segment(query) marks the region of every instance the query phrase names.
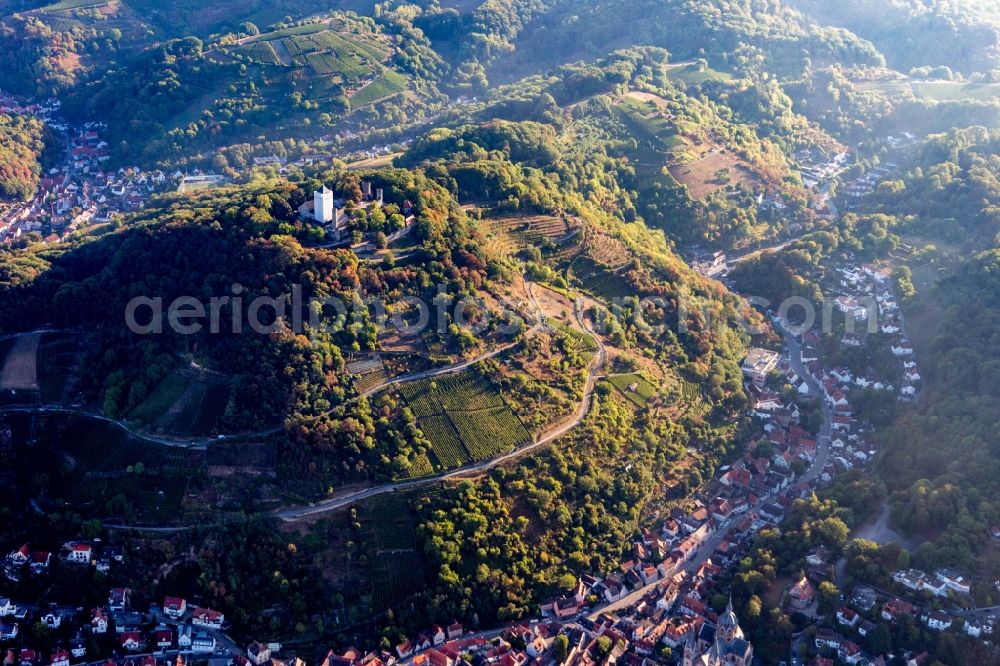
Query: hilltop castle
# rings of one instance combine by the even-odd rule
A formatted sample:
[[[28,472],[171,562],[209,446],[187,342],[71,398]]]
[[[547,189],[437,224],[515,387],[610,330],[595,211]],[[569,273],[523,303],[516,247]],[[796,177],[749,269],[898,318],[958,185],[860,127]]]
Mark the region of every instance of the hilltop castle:
[[[699,639],[694,631],[689,633],[683,655],[682,666],[750,666],[753,661],[753,647],[744,637],[730,600],[725,611],[720,618],[715,631],[714,639],[710,643],[703,638]]]

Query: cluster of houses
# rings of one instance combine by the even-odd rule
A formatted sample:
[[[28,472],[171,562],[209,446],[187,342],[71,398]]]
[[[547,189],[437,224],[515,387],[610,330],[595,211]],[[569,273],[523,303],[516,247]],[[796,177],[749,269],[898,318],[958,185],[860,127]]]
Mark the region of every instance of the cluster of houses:
[[[864,329],[888,337],[892,354],[899,361],[901,382],[898,392],[900,399],[909,400],[916,396],[921,380],[913,348],[905,333],[902,312],[889,286],[891,271],[887,268],[867,263],[860,266],[842,266],[837,268],[839,283],[845,294],[835,299],[836,307],[842,312],[866,324]],[[873,388],[877,390],[896,391],[894,384],[887,380],[875,378],[858,377],[850,379],[852,384],[864,388]],[[866,344],[861,334],[849,331],[843,337],[842,346],[859,348]]]
[[[907,617],[926,626],[933,631],[945,631],[956,627],[955,616],[948,612],[931,608],[925,608],[898,597],[884,595],[867,586],[858,585],[835,614],[836,628],[825,627],[818,629],[814,639],[815,648],[823,654],[835,656],[847,664],[886,664],[886,659],[884,655],[870,656],[863,651],[857,642],[875,631],[879,623],[898,624]],[[935,595],[948,589],[964,594],[968,593],[968,584],[959,573],[948,570],[940,570],[933,578],[917,571],[899,571],[892,577],[896,582],[910,590],[928,592]],[[981,621],[971,617],[963,617],[961,628],[967,635],[978,638],[994,631],[990,621]],[[925,663],[915,654],[916,663]]]
[[[830,181],[841,173],[850,163],[850,156],[848,152],[844,151],[835,152],[831,151],[825,151],[819,148],[803,148],[793,155],[798,164],[804,186],[811,189]]]
[[[205,655],[216,654],[225,620],[223,613],[210,608],[190,606],[184,598],[166,596],[161,607],[154,605],[146,613],[132,609],[132,591],[128,588],[116,587],[109,590],[106,604],[91,609],[54,605],[19,605],[6,598],[0,598],[0,641],[11,645],[18,641],[22,647],[18,654],[12,646],[5,664],[27,666],[68,666],[70,659],[77,663],[87,657],[89,638],[100,639],[118,654],[161,654],[172,652]],[[62,566],[92,567],[106,573],[113,564],[124,562],[125,552],[121,546],[81,541],[66,542],[58,554],[33,550],[26,544],[10,552],[4,562],[4,574],[12,581],[19,581],[23,575],[39,576],[47,574],[56,561]],[[33,648],[34,635],[24,629],[34,624],[42,624],[49,630],[56,647],[50,656],[39,654]],[[133,662],[133,666],[154,666],[154,662]]]
[[[87,541],[70,541],[63,544],[59,552],[54,554],[50,551],[42,550],[33,550],[29,544],[25,544],[9,553],[2,564],[4,577],[15,583],[22,580],[25,575],[40,576],[48,574],[56,562],[74,565],[93,566],[98,572],[107,573],[114,563],[124,563],[124,550],[121,546],[108,544],[99,544]]]
[[[866,585],[857,585],[845,600],[844,604],[831,616],[833,625],[818,628],[812,643],[820,655],[814,663],[834,663],[834,657],[845,664],[888,664],[886,655],[870,655],[862,649],[860,642],[874,632],[880,623],[899,623],[907,616],[935,631],[944,631],[955,627],[955,616],[946,611],[924,608],[901,598],[881,593]],[[820,547],[811,552],[806,560],[810,567],[807,574],[790,586],[786,592],[787,609],[791,612],[801,612],[815,617],[817,591],[814,583],[829,578],[833,565],[825,548]],[[960,594],[968,594],[969,584],[960,573],[942,568],[933,577],[915,570],[895,572],[892,579],[905,588],[944,597],[949,589]],[[980,637],[993,631],[992,624],[966,616],[961,624],[962,631],[973,637]]]
[[[101,139],[100,132],[105,126],[100,123],[87,123],[79,128],[71,128],[55,117],[60,105],[56,100],[42,104],[24,104],[11,97],[0,94],[0,113],[14,113],[34,116],[65,136],[68,144],[66,162],[49,169],[40,179],[39,190],[32,201],[12,206],[0,211],[0,240],[17,241],[23,234],[38,232],[46,242],[55,242],[80,228],[109,221],[118,215],[141,209],[153,193],[174,188],[183,174],[168,175],[159,170],[145,171],[133,167],[107,171],[104,165],[110,158],[108,144]]]
[[[958,571],[947,568],[940,568],[932,575],[916,569],[900,570],[892,574],[892,579],[907,589],[919,592],[926,592],[934,596],[943,597],[948,597],[949,591],[966,596],[970,593],[970,582]]]
[[[715,251],[705,250],[698,246],[692,246],[686,253],[688,261],[692,268],[703,275],[710,277],[717,277],[722,275],[728,271],[727,255],[724,251],[718,250]]]
[[[841,192],[846,195],[848,200],[846,207],[849,210],[856,208],[861,198],[875,190],[879,182],[883,180],[890,174],[898,168],[898,165],[890,162],[878,167],[874,167],[861,176],[846,184],[841,188]]]

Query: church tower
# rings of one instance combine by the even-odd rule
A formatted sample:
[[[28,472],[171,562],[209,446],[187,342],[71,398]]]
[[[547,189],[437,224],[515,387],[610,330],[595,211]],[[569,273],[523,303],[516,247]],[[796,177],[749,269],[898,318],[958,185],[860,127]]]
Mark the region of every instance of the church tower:
[[[718,624],[718,632],[717,639],[725,643],[730,643],[737,639],[743,638],[743,633],[733,609],[731,596],[726,609],[720,618]]]
[[[688,633],[685,643],[682,661],[682,666],[695,666],[695,661],[698,655],[697,652],[697,641],[693,627]]]

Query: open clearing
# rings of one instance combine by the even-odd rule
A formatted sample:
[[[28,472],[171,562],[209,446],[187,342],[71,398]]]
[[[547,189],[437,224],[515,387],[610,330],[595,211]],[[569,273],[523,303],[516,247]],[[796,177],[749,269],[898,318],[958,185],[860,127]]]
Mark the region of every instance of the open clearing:
[[[667,70],[667,74],[669,78],[688,86],[701,84],[707,81],[716,82],[729,82],[733,77],[728,73],[716,70],[709,67],[701,67],[696,63],[688,62],[670,65]]]
[[[915,547],[913,540],[904,536],[889,525],[890,509],[889,502],[885,502],[878,511],[874,512],[867,520],[856,528],[849,536],[853,539],[866,539],[883,545],[892,542],[897,542],[904,548],[911,550]]]
[[[620,374],[618,375],[609,375],[606,379],[629,400],[639,407],[645,407],[657,394],[657,387],[640,375],[636,374]]]
[[[721,146],[711,142],[690,145],[687,151],[694,159],[686,164],[673,165],[668,168],[671,175],[677,182],[688,187],[692,198],[701,200],[732,183],[739,182],[750,184],[758,181],[736,154]]]
[[[684,132],[669,109],[669,103],[663,97],[640,91],[630,91],[617,104],[621,119],[639,142],[637,153],[638,167],[652,176],[667,166],[671,176],[677,183],[687,186],[692,198],[700,200],[729,185],[738,182],[753,184],[759,180],[747,166],[744,160],[727,148],[711,140],[701,140]]]
[[[983,101],[1000,97],[1000,83],[981,83],[942,81],[914,81],[912,85],[913,93],[917,96],[941,101],[958,100],[972,100]]]
[[[1000,97],[1000,83],[927,80],[895,79],[855,82],[854,87],[861,91],[880,94],[891,100],[898,100],[910,98],[918,98],[942,101],[966,100],[985,101]]]
[[[31,391],[38,390],[37,371],[37,356],[41,334],[31,334],[18,337],[12,348],[7,353],[0,379],[0,390],[16,390]]]

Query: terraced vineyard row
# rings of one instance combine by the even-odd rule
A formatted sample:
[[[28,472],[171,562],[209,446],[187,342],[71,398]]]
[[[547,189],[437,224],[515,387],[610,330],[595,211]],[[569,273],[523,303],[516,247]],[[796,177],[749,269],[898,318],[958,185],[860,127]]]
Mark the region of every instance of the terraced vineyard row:
[[[496,388],[485,378],[472,371],[467,371],[454,375],[402,384],[400,390],[417,419],[421,429],[432,445],[428,463],[437,471],[457,468],[472,462],[494,457],[531,441],[532,436],[517,416],[503,400]],[[424,475],[421,470],[410,469],[408,476]]]
[[[426,585],[423,568],[423,558],[415,551],[393,551],[376,554],[371,561],[372,609],[378,613],[384,612],[409,596],[423,589]]]
[[[433,464],[427,455],[422,454],[412,460],[409,468],[406,474],[406,478],[415,479],[433,475],[435,470]]]
[[[436,396],[431,389],[431,384],[428,380],[418,382],[408,382],[400,385],[400,389],[402,393],[413,413],[418,419],[424,417],[436,415],[442,413],[442,408]]]
[[[363,393],[383,384],[388,380],[388,378],[383,368],[378,368],[359,375],[355,385],[359,393]]]
[[[507,406],[474,411],[457,411],[449,414],[473,460],[484,460],[512,450],[531,441],[531,436],[514,412]]]
[[[629,263],[631,256],[629,251],[622,241],[603,233],[597,232],[589,235],[587,242],[588,254],[598,263],[613,269],[618,269]]]
[[[442,377],[437,382],[440,402],[444,409],[450,412],[456,410],[473,410],[503,407],[504,403],[494,387],[486,380],[470,372],[464,372],[459,374]]]
[[[699,386],[693,382],[684,379],[680,380],[681,391],[681,396],[686,403],[688,403],[691,413],[698,415],[703,414],[707,408],[707,404],[704,399],[701,390]]]
[[[379,77],[356,92],[350,98],[351,108],[358,108],[368,105],[401,92],[406,88],[406,78],[391,70],[385,70]]]
[[[619,274],[605,266],[596,262],[588,256],[580,256],[573,261],[572,268],[574,276],[582,283],[584,289],[597,296],[610,299],[632,295],[632,290],[628,288],[624,278]]]
[[[461,466],[469,462],[469,456],[458,434],[452,426],[447,416],[442,414],[420,419],[418,423],[425,435],[432,443],[433,453],[442,468],[447,469]]]
[[[529,217],[519,216],[515,217],[490,218],[483,221],[491,235],[490,244],[497,253],[509,255],[529,247],[541,247],[546,241],[556,243],[565,238],[577,228],[570,222],[559,217],[549,216],[537,216]]]

